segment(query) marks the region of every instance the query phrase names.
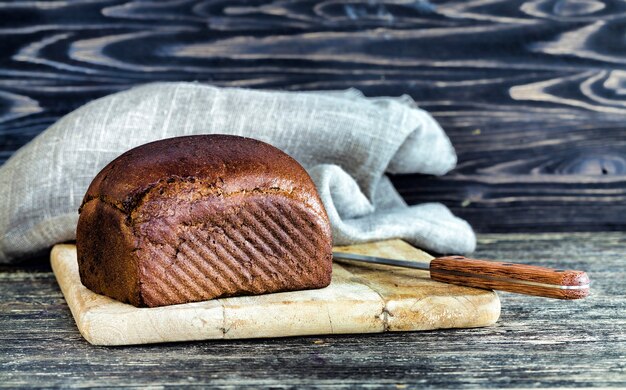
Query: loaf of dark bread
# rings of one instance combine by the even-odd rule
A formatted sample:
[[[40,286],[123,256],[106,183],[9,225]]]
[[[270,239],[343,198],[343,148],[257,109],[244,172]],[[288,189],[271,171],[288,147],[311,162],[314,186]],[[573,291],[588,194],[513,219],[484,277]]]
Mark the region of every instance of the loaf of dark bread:
[[[81,282],[93,291],[133,305],[151,307],[207,300],[214,298],[326,287],[330,283],[332,266],[332,240],[328,218],[311,179],[297,161],[273,146],[249,138],[221,135],[205,135],[174,138],[150,143],[130,150],[107,165],[92,182],[82,202],[77,230],[77,250]]]

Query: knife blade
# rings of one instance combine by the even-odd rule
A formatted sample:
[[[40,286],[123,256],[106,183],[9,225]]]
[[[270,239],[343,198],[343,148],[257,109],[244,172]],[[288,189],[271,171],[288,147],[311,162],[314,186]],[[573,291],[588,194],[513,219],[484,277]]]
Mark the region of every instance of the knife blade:
[[[334,251],[333,258],[340,261],[352,261],[385,265],[429,271],[431,279],[442,282],[471,287],[498,290],[537,296],[560,299],[579,299],[588,296],[590,287],[590,282],[586,273],[582,271],[557,269],[521,264],[467,258],[462,256],[446,256],[434,258],[428,263],[423,263],[405,260]]]

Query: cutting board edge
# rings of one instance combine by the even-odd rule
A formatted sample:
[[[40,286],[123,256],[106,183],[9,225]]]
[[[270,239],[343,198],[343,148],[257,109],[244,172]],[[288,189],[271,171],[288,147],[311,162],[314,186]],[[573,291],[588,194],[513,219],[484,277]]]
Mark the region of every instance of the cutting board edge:
[[[256,330],[253,335],[240,334],[236,337],[227,337],[226,326],[222,316],[221,326],[211,332],[189,332],[174,338],[166,340],[156,337],[128,340],[123,336],[119,338],[119,330],[112,332],[104,332],[99,324],[116,317],[125,322],[140,310],[168,310],[173,307],[155,308],[136,308],[132,306],[111,300],[90,291],[82,285],[78,286],[70,280],[70,270],[71,264],[65,264],[59,253],[65,251],[75,251],[75,245],[69,244],[58,244],[53,247],[51,253],[51,263],[54,274],[71,311],[77,326],[84,339],[93,345],[106,346],[135,345],[172,342],[210,340],[255,339],[274,337],[325,336],[337,334],[368,334],[383,333],[387,331],[418,331],[460,328],[474,328],[490,326],[496,323],[499,318],[501,309],[500,301],[496,293],[486,291],[492,298],[491,302],[492,308],[483,308],[485,316],[479,324],[472,321],[462,321],[452,325],[441,326],[433,324],[423,324],[419,327],[414,327],[410,329],[396,328],[387,322],[381,327],[369,328],[361,326],[339,330],[324,331],[320,329],[312,330],[297,330],[284,334],[278,334],[270,331]],[[214,307],[205,308],[198,307],[197,310],[204,311],[223,310],[223,299],[183,305],[201,305],[210,302],[214,303],[220,302],[221,310]],[[380,297],[382,303],[381,316],[386,310],[389,303]],[[111,301],[107,305],[97,304],[98,300],[104,299]],[[379,294],[369,286],[363,285],[376,294]],[[77,276],[77,263],[75,272]]]

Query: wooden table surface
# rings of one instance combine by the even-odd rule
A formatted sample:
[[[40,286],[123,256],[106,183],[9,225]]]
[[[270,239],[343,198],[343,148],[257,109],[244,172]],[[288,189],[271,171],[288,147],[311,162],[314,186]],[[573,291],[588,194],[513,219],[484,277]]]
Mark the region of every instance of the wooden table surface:
[[[593,283],[591,297],[580,301],[561,301],[501,293],[502,315],[496,326],[474,329],[344,336],[300,337],[281,339],[197,342],[127,347],[93,347],[82,339],[49,267],[0,267],[0,386],[177,386],[186,384],[234,387],[245,385],[284,387],[368,385],[401,388],[405,386],[462,388],[481,387],[626,386],[626,297],[624,259],[626,233],[578,233],[574,234],[493,234],[480,236],[478,256],[547,266],[583,269],[588,271]]]
[[[626,386],[626,294],[625,290],[626,202],[626,39],[626,6],[620,1],[571,0],[483,1],[374,0],[364,1],[304,0],[163,1],[93,0],[0,2],[0,165],[19,148],[65,114],[95,98],[151,81],[196,81],[224,86],[302,90],[358,88],[369,96],[409,94],[442,124],[458,151],[460,165],[446,177],[400,176],[391,178],[408,202],[442,201],[481,232],[616,231],[612,233],[481,235],[477,256],[588,270],[593,281],[591,298],[578,302],[562,302],[502,293],[502,316],[496,327],[416,333],[187,343],[141,347],[93,348],[81,338],[48,265],[0,267],[0,386],[76,386],[213,384],[226,386],[251,385],[293,386],[362,384],[371,386],[474,387]]]

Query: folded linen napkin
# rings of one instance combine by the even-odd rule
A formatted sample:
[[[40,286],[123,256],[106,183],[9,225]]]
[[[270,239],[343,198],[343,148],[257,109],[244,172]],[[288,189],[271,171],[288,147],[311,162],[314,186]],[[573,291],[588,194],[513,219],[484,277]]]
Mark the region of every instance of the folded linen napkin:
[[[421,173],[441,175],[456,166],[456,154],[447,136],[430,115],[417,107],[410,97],[390,98],[366,98],[357,90],[314,92],[291,92],[222,88],[194,83],[155,83],[138,87],[93,101],[65,116],[13,155],[0,169],[0,263],[8,263],[42,251],[56,243],[74,239],[79,206],[91,180],[109,162],[128,149],[155,140],[183,135],[221,133],[251,137],[270,143],[291,155],[307,169],[316,184],[331,220],[335,246],[389,238],[402,238],[419,247],[442,253],[468,253],[475,249],[475,236],[466,222],[453,216],[445,206],[435,203],[407,206],[384,173]]]

